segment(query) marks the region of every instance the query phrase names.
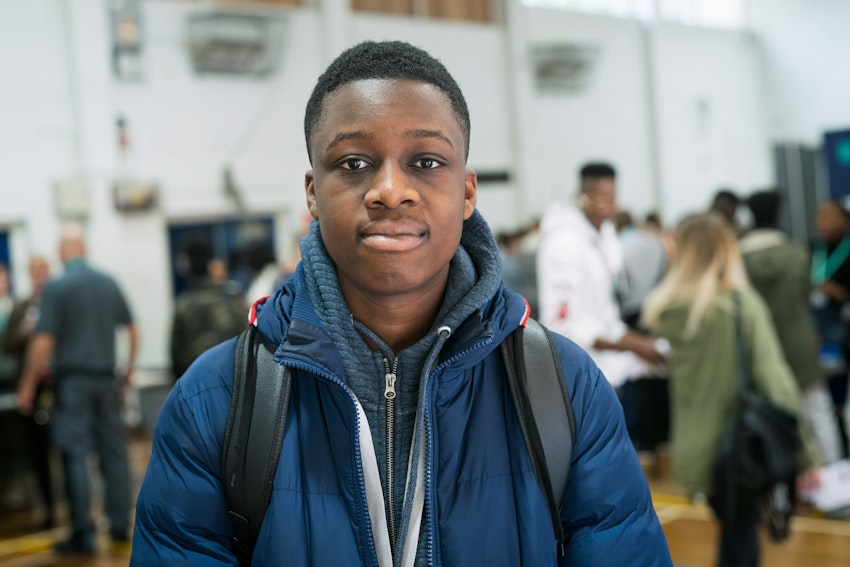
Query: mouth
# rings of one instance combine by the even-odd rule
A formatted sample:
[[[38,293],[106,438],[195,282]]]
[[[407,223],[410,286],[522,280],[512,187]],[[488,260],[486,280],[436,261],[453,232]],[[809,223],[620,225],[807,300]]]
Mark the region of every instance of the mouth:
[[[419,246],[427,237],[427,229],[418,223],[406,222],[380,222],[368,225],[360,231],[360,240],[362,244],[377,251],[398,252],[410,250]]]

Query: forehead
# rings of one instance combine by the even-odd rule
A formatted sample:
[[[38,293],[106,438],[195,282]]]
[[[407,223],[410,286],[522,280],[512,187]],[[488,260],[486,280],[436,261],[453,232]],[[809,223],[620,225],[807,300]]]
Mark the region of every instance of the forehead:
[[[591,192],[599,196],[613,196],[616,192],[616,183],[614,178],[610,177],[597,177],[593,178],[588,178],[585,182],[585,189],[587,192]]]
[[[463,130],[460,119],[454,111],[448,95],[438,87],[430,83],[415,80],[401,79],[367,79],[350,82],[342,85],[327,95],[322,102],[312,135],[313,139],[332,131],[357,124],[362,125],[390,119],[404,118],[408,122],[429,123],[463,136]]]
[[[831,202],[825,202],[818,211],[819,215],[824,218],[835,219],[839,219],[843,217],[843,213],[840,209],[835,203]]]

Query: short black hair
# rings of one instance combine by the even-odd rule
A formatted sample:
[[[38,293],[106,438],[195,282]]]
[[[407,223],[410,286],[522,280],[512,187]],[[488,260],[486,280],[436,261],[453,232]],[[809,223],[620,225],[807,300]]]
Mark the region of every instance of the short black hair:
[[[737,209],[741,201],[733,190],[726,188],[721,188],[715,192],[710,206],[708,211],[714,211],[720,214],[733,226],[737,226],[736,213]]]
[[[360,80],[377,79],[402,79],[426,82],[435,86],[446,94],[461,126],[464,135],[465,157],[469,155],[470,119],[467,105],[459,85],[441,62],[423,50],[403,41],[364,41],[342,52],[329,66],[319,78],[307,103],[304,122],[305,141],[307,145],[308,157],[312,163],[310,140],[313,130],[320,120],[323,110],[323,104],[327,96],[343,85]]]
[[[580,177],[582,180],[604,178],[616,178],[616,169],[611,165],[604,162],[591,162],[583,165],[580,170]]]
[[[579,193],[589,193],[595,186],[592,182],[602,179],[616,179],[616,171],[613,166],[605,162],[587,162],[580,169],[579,175],[580,181],[580,186]]]
[[[185,255],[186,267],[188,272],[188,276],[194,278],[200,278],[206,276],[208,271],[208,266],[213,257],[212,247],[208,241],[203,238],[197,237],[193,237],[185,242],[183,246],[183,251]]]
[[[276,258],[273,247],[268,241],[262,240],[254,240],[245,244],[241,250],[242,262],[252,273],[258,273],[268,265],[276,262]]]
[[[737,206],[740,202],[740,200],[736,193],[730,189],[719,189],[714,195],[712,202],[712,206],[724,203],[729,204],[733,204]]]
[[[778,216],[781,199],[779,192],[773,190],[757,191],[747,198],[747,204],[752,214],[754,225],[757,228],[775,228],[778,224]]]

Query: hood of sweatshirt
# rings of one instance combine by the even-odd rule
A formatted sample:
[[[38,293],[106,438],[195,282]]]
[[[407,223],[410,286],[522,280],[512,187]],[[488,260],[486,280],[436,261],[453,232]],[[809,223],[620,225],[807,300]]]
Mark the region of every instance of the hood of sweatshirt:
[[[782,278],[787,274],[789,262],[787,244],[789,240],[783,232],[773,229],[756,229],[749,232],[740,239],[739,248],[745,262],[748,277],[755,286],[768,285],[777,280]]]
[[[598,230],[590,223],[585,215],[578,207],[555,201],[548,209],[541,222],[540,231],[542,240],[554,234],[567,234],[572,241],[578,241],[599,249],[611,274],[619,273],[623,264],[623,255],[614,224],[610,221],[604,221]]]

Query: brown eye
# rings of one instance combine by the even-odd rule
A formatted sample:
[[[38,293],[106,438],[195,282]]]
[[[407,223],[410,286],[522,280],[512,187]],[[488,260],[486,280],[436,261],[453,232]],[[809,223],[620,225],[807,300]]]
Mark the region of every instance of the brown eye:
[[[414,162],[419,168],[424,169],[433,169],[441,166],[442,164],[436,160],[432,158],[421,158]]]
[[[365,161],[359,158],[350,158],[343,161],[340,165],[343,169],[354,170],[362,169],[367,165]]]

